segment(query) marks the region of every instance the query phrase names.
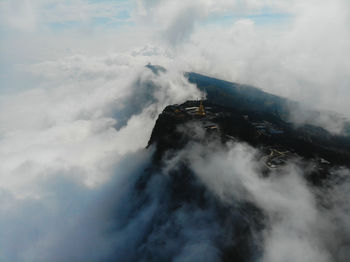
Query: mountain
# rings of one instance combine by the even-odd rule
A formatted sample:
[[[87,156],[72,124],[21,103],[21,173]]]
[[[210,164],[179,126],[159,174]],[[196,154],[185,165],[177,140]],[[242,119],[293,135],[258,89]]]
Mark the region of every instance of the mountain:
[[[152,194],[149,190],[153,188],[155,182],[157,187],[161,187],[161,195],[157,195],[156,215],[150,223],[151,230],[145,238],[143,245],[144,249],[138,255],[146,261],[171,261],[190,242],[191,247],[195,246],[196,251],[194,255],[191,250],[187,250],[181,257],[186,257],[177,261],[254,261],[260,256],[262,251],[258,239],[264,227],[263,211],[249,201],[242,201],[233,207],[221,202],[197,177],[184,158],[174,164],[169,164],[182,153],[191,142],[198,143],[204,145],[216,139],[222,139],[221,144],[225,141],[234,140],[243,134],[244,127],[238,129],[227,127],[229,131],[222,130],[221,121],[225,121],[226,117],[232,117],[237,123],[242,120],[230,114],[234,111],[224,107],[211,105],[205,102],[203,106],[206,111],[201,115],[197,115],[197,109],[200,105],[200,101],[188,101],[181,105],[170,105],[159,115],[147,147],[154,150],[152,163],[136,183],[136,188],[139,198],[144,200],[137,200],[145,205],[152,203]],[[205,129],[205,135],[198,137],[195,130],[197,127]]]
[[[192,73],[185,73],[185,75],[191,83],[196,84],[198,88],[207,94],[207,100],[218,105],[227,106],[241,110],[257,111],[270,113],[281,117],[282,118],[286,118],[288,113],[288,106],[292,106],[297,103],[288,100],[265,92],[260,89],[247,85],[243,85],[214,78],[191,72]]]
[[[290,107],[297,107],[299,103],[264,92],[258,88],[225,81],[205,76],[195,73],[185,73],[190,82],[196,84],[196,86],[207,94],[206,103],[212,104],[224,107],[228,110],[234,111],[232,114],[236,116],[245,116],[251,119],[246,121],[254,126],[254,122],[267,122],[275,126],[284,131],[283,135],[277,136],[280,144],[297,151],[301,155],[309,157],[322,157],[327,158],[333,163],[349,166],[350,140],[350,136],[342,135],[335,135],[320,127],[314,125],[308,124],[297,126],[290,122],[288,116]],[[308,114],[315,116],[322,113],[309,110]],[[252,137],[242,140],[251,141]]]
[[[341,165],[350,167],[350,147],[346,138],[331,135],[324,130],[314,127],[293,128],[294,126],[285,122],[272,113],[264,113],[260,111],[250,110],[238,110],[234,108],[211,103],[209,99],[203,102],[197,101],[188,101],[180,105],[172,105],[165,108],[163,112],[159,117],[153,130],[148,146],[156,144],[155,160],[160,162],[168,150],[180,150],[194,138],[190,136],[179,127],[188,126],[195,124],[201,127],[208,135],[208,139],[212,139],[214,135],[223,143],[230,140],[244,142],[266,153],[268,168],[277,168],[280,164],[288,162],[288,159],[298,157],[314,163],[322,170],[326,169],[329,170],[336,165]],[[198,109],[201,102],[205,111],[205,115],[198,115]],[[318,173],[313,175],[316,183]]]
[[[321,192],[337,174],[336,170],[342,167],[350,167],[350,137],[333,135],[321,128],[310,125],[296,127],[286,120],[287,104],[294,103],[282,98],[266,93],[256,88],[228,82],[194,73],[186,73],[186,78],[207,94],[205,101],[186,101],[185,103],[167,106],[159,116],[153,130],[146,149],[153,153],[152,161],[146,167],[133,186],[134,191],[124,215],[132,220],[140,221],[138,226],[139,236],[135,241],[135,252],[124,261],[260,261],[264,257],[266,237],[276,223],[280,226],[279,221],[290,220],[289,216],[294,217],[295,208],[278,204],[272,212],[257,200],[254,191],[261,187],[266,188],[265,194],[271,194],[270,190],[291,192],[295,198],[293,190],[302,192],[310,186]],[[279,182],[293,175],[291,164],[299,168],[306,183],[297,183],[286,185]],[[230,185],[220,184],[220,180],[227,175],[232,177],[234,184]],[[161,67],[148,66],[156,74],[166,71]],[[239,165],[246,160],[249,166],[244,166],[236,170],[229,162]],[[328,196],[321,194],[318,200],[320,206]],[[221,164],[215,167],[205,164],[214,160]],[[272,190],[265,186],[272,181],[277,181]],[[259,185],[244,185],[246,176],[250,183],[260,183]],[[209,177],[202,176],[199,172],[208,173]],[[283,230],[290,230],[288,222]],[[275,196],[270,200],[279,202]],[[287,220],[284,213],[288,209]],[[252,171],[256,177],[251,179]],[[309,229],[302,227],[301,232]],[[231,152],[237,152],[231,156]]]

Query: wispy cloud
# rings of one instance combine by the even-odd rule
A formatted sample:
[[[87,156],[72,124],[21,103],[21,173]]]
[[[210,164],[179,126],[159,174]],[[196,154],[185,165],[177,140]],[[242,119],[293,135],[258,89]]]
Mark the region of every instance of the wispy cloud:
[[[47,29],[68,29],[72,27],[86,26],[87,23],[91,26],[97,26],[103,24],[107,25],[112,23],[116,24],[120,23],[124,24],[130,22],[130,13],[132,9],[132,3],[124,1],[85,1],[81,0],[77,1],[65,0],[66,1],[48,0],[30,1],[24,0],[8,1],[7,0],[1,2],[0,8],[2,17],[1,22],[3,28],[25,31],[33,31]]]

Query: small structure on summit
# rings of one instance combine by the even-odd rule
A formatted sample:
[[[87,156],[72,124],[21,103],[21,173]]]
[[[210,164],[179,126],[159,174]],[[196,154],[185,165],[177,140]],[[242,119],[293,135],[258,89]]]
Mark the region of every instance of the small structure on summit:
[[[206,114],[205,109],[203,105],[202,101],[201,99],[200,104],[198,108],[198,110],[196,114],[200,116],[206,116]]]

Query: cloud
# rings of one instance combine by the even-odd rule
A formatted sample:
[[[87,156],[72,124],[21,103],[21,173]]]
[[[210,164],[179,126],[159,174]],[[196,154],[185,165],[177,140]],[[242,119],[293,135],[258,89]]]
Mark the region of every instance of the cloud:
[[[114,4],[108,1],[98,4],[84,1],[57,3],[53,0],[50,18],[58,17],[63,18],[72,13],[75,20],[79,20],[78,12],[87,13],[91,9],[96,16],[110,17],[111,13],[126,9],[130,11],[132,19],[135,23],[131,34],[122,29],[117,29],[107,32],[103,29],[82,31],[56,32],[54,36],[41,29],[33,36],[10,37],[6,33],[4,40],[3,55],[8,64],[27,63],[37,63],[41,60],[47,60],[78,53],[102,53],[107,49],[116,50],[147,46],[161,47],[164,51],[163,56],[167,59],[157,59],[165,66],[171,65],[184,70],[196,71],[233,81],[255,85],[269,92],[296,100],[320,110],[331,110],[348,117],[348,102],[349,62],[342,58],[349,52],[350,38],[348,30],[349,20],[348,4],[345,0],[309,2],[295,0],[287,2],[275,1],[213,1],[207,0],[179,3],[164,1],[139,1],[134,5],[122,3]],[[323,117],[313,123],[320,125],[333,132],[341,131],[342,123],[331,121],[327,123]],[[5,81],[4,86],[18,82],[16,79],[29,78],[20,73],[7,80],[15,72],[10,72],[2,77]],[[42,17],[47,10],[47,2],[27,5]],[[304,120],[303,114],[299,114],[299,109],[291,108],[292,120],[298,119],[299,123],[307,122],[310,118]],[[93,23],[86,27],[91,29],[98,25]],[[44,20],[37,20],[39,25],[45,24]],[[61,6],[72,11],[61,11]],[[4,2],[3,10],[10,3]],[[18,51],[13,53],[13,45]],[[85,44],[82,50],[81,39]],[[32,24],[25,21],[24,25]],[[7,15],[12,12],[4,11]]]
[[[258,151],[244,144],[238,143],[223,145],[214,140],[205,145],[194,142],[165,163],[165,169],[148,171],[152,152],[144,150],[157,117],[165,106],[202,96],[194,86],[187,83],[182,74],[170,66],[168,72],[156,75],[143,66],[148,59],[162,59],[170,64],[168,58],[164,60],[162,51],[151,47],[128,54],[115,54],[107,56],[95,56],[77,55],[32,65],[26,69],[41,80],[42,86],[32,90],[2,97],[0,121],[1,125],[1,144],[0,157],[4,160],[1,169],[1,208],[0,225],[7,229],[0,238],[2,259],[14,261],[102,261],[118,260],[123,261],[162,259],[180,261],[190,261],[196,258],[209,261],[220,261],[223,249],[238,245],[231,240],[239,237],[239,228],[251,228],[258,231],[248,233],[256,253],[245,255],[255,257],[263,257],[264,261],[282,261],[292,257],[306,261],[346,261],[348,233],[339,227],[349,228],[346,218],[346,202],[338,204],[342,198],[346,199],[347,188],[332,184],[328,192],[321,189],[316,194],[303,178],[303,170],[296,164],[292,163],[279,172],[272,172],[268,178],[262,178]],[[201,187],[210,191],[203,196],[209,204],[204,208],[199,205],[195,196],[192,203],[182,199],[175,189],[176,173],[187,160],[194,175],[200,180],[187,184],[189,192],[200,195]],[[261,232],[254,228],[254,222],[233,207],[246,202],[255,204],[266,216],[266,228]],[[221,217],[216,200],[230,208],[229,217]],[[320,208],[316,195],[330,200],[331,207]],[[332,226],[332,219],[341,220],[340,227]],[[330,235],[337,240],[331,246],[326,236]],[[347,178],[348,174],[345,169],[341,174]],[[199,140],[203,132],[198,132]]]
[[[144,67],[145,62],[135,62],[131,56],[116,55],[104,57],[72,56],[55,61],[47,61],[29,67],[28,70],[41,80],[42,86],[37,88],[1,97],[1,149],[0,156],[4,164],[1,169],[2,214],[0,218],[1,225],[7,228],[0,240],[2,244],[1,254],[2,260],[21,261],[68,261],[79,259],[90,261],[98,261],[112,255],[117,242],[125,241],[116,237],[104,239],[104,232],[111,221],[102,221],[111,218],[102,216],[111,206],[103,208],[95,202],[102,196],[111,201],[120,201],[118,194],[108,195],[116,190],[122,192],[125,185],[133,182],[131,174],[135,176],[150,154],[139,152],[146,146],[156,118],[167,104],[178,103],[201,95],[194,86],[190,85],[180,73],[170,71],[157,76]],[[107,189],[109,183],[113,184],[115,188]],[[99,246],[95,248],[97,241]]]
[[[159,37],[172,47],[184,44],[185,42],[189,41],[190,37],[203,22],[205,25],[208,20],[216,18],[220,21],[220,17],[231,16],[246,16],[259,14],[263,13],[264,8],[272,11],[270,12],[292,12],[295,1],[292,1],[287,7],[283,4],[277,1],[257,1],[253,0],[245,1],[226,1],[198,0],[187,2],[176,3],[168,0],[148,1],[138,0],[137,8],[134,12],[135,20],[139,22],[144,23],[153,28],[153,32],[155,32],[155,37]]]
[[[4,161],[0,171],[2,211],[0,217],[0,223],[3,228],[7,228],[0,239],[1,244],[1,259],[15,261],[69,261],[76,260],[97,261],[117,256],[115,248],[120,243],[126,243],[127,227],[109,232],[115,218],[120,223],[121,210],[116,210],[113,216],[108,213],[125,197],[131,197],[128,190],[148,162],[151,152],[143,152],[157,117],[166,105],[185,101],[200,96],[200,92],[183,77],[181,73],[170,70],[159,75],[154,74],[144,66],[146,60],[123,55],[96,57],[77,55],[31,65],[26,69],[40,80],[42,86],[13,94],[1,96],[0,158]],[[140,227],[141,217],[133,222]],[[145,210],[144,218],[148,219],[149,209]],[[112,235],[121,230],[125,230],[123,234]],[[136,240],[131,238],[129,243],[133,244]]]
[[[108,161],[104,159],[134,151],[146,146],[156,118],[166,105],[201,96],[194,86],[190,85],[180,73],[172,72],[155,76],[151,71],[144,67],[144,61],[129,64],[133,61],[131,56],[116,55],[108,57],[96,58],[91,58],[84,56],[75,56],[55,61],[44,62],[31,66],[29,70],[42,79],[43,86],[38,88],[13,95],[2,97],[0,120],[1,124],[2,144],[2,156],[7,159],[8,164],[3,166],[3,180],[8,180],[4,187],[11,187],[18,183],[24,186],[31,180],[31,176],[37,176],[48,168],[53,169],[58,166],[75,166],[82,169],[85,183],[92,185],[99,181],[103,180],[106,173],[110,173]],[[22,171],[22,167],[27,170],[26,181],[16,178]],[[134,138],[126,144],[124,140],[130,137]],[[9,182],[13,179],[18,182]],[[113,129],[118,125],[118,130]]]
[[[122,223],[121,210],[116,210],[117,207],[121,208],[125,203],[120,202],[127,197],[126,193],[135,181],[143,167],[147,165],[150,155],[148,151],[126,154],[114,169],[115,175],[104,186],[92,189],[82,184],[79,178],[74,176],[79,170],[70,169],[58,171],[50,177],[39,179],[36,185],[41,188],[42,194],[40,198],[18,198],[7,191],[2,190],[2,202],[0,223],[4,230],[0,241],[2,245],[0,254],[1,260],[22,261],[73,261],[77,260],[92,261],[108,261],[114,255],[115,249],[119,242],[125,241],[124,234],[115,234],[120,230],[115,227],[118,223]],[[118,211],[114,215],[110,213],[114,210]]]
[[[25,32],[31,32],[60,25],[63,27],[71,25],[75,23],[82,25],[85,23],[91,23],[95,19],[106,19],[112,22],[119,21],[128,21],[129,17],[122,18],[117,16],[123,12],[127,14],[131,6],[125,2],[105,1],[101,2],[80,0],[76,1],[68,0],[64,1],[50,0],[39,0],[35,1],[23,0],[6,0],[1,2],[0,7],[0,12],[2,15],[1,26],[5,28]]]
[[[243,143],[229,143],[224,145],[218,141],[209,139],[209,143],[192,142],[175,157],[168,160],[169,165],[174,168],[182,162],[188,163],[199,180],[224,203],[237,209],[241,203],[251,203],[261,209],[265,217],[262,242],[258,245],[262,245],[262,261],[287,261],[291,260],[312,261],[346,261],[345,257],[348,257],[349,223],[345,219],[348,209],[348,188],[349,170],[339,170],[335,172],[329,182],[331,186],[323,188],[313,188],[304,178],[307,171],[302,169],[298,163],[291,162],[280,170],[273,171],[267,176],[262,175],[264,164],[261,160],[261,152]],[[340,222],[334,225],[334,221]]]
[[[233,1],[229,3],[225,1],[203,1],[179,4],[169,1],[156,1],[152,5],[144,7],[138,19],[152,29],[156,38],[160,38],[174,52],[173,56],[178,64],[187,70],[195,71],[240,83],[250,84],[261,88],[266,91],[298,101],[312,108],[319,110],[333,111],[346,117],[350,118],[347,100],[349,96],[349,61],[342,58],[349,53],[350,39],[349,30],[350,16],[348,2],[343,0],[329,1],[311,1],[307,3],[298,0],[285,2],[277,1]],[[332,132],[340,133],[342,124],[337,121],[329,121],[323,117],[312,119],[314,124],[320,125]],[[292,120],[298,119],[298,123],[307,123],[310,118],[305,119],[298,108],[291,108]]]
[[[15,29],[26,31],[32,31],[35,29],[37,22],[36,11],[34,5],[32,5],[30,1],[2,1],[0,5],[0,12],[2,17],[1,24]]]
[[[141,23],[146,23],[146,25],[153,28],[154,36],[159,39],[165,41],[165,43],[171,46],[176,46],[183,43],[190,36],[194,29],[196,22],[205,16],[205,8],[201,7],[199,9],[199,1],[186,2],[176,3],[172,1],[153,1],[149,3],[148,1],[138,1],[138,8],[135,13],[135,19]]]
[[[234,212],[237,224],[221,222],[213,205],[204,210],[190,203],[169,212],[171,186],[170,173],[182,159],[190,159],[192,171],[221,203],[229,206],[239,201],[252,202],[267,214],[267,226],[263,234],[263,260],[268,261],[284,261],[294,255],[297,261],[345,261],[349,257],[348,188],[348,170],[337,171],[345,182],[331,181],[327,188],[314,189],[303,178],[303,170],[295,163],[268,178],[260,177],[261,163],[256,159],[260,152],[244,144],[231,144],[223,147],[214,142],[207,147],[195,144],[168,163],[167,169],[155,171],[142,194],[134,188],[150,161],[151,153],[144,150],[158,114],[168,105],[202,96],[182,75],[183,70],[196,71],[234,81],[256,85],[267,91],[300,101],[317,108],[337,111],[348,116],[349,78],[350,66],[346,56],[349,52],[349,5],[346,0],[326,1],[212,1],[208,0],[187,2],[161,1],[138,1],[138,8],[131,12],[131,18],[120,18],[117,14],[132,9],[128,3],[107,1],[11,1],[0,2],[1,27],[3,31],[0,55],[0,66],[15,76],[7,79],[7,73],[0,76],[1,83],[12,92],[0,96],[0,192],[1,212],[0,261],[115,261],[128,261],[139,258],[150,261],[152,256],[179,261],[193,261],[193,257],[211,261],[219,260],[221,253],[219,245],[225,244],[226,234],[232,237],[245,218]],[[312,121],[336,132],[341,130],[343,124],[322,115]],[[121,26],[110,30],[97,23],[105,20],[110,24],[121,20],[136,22],[130,31]],[[164,65],[169,71],[157,76],[143,66],[149,63]],[[312,118],[293,108],[295,123],[309,122]],[[58,30],[54,26],[65,25],[65,30]],[[69,24],[76,24],[79,29],[72,29]]]
[[[237,82],[255,85],[269,92],[299,101],[311,107],[321,110],[332,110],[349,118],[349,110],[346,98],[350,95],[347,88],[349,81],[349,62],[342,57],[349,53],[350,39],[348,28],[350,16],[347,5],[344,1],[322,1],[315,4],[314,2],[306,4],[298,3],[297,7],[289,18],[269,25],[261,25],[259,21],[253,18],[246,18],[222,25],[200,28],[194,32],[187,46],[180,51],[179,55],[185,64],[189,65],[194,70]],[[337,129],[331,125],[327,125],[323,120],[317,123],[331,130]],[[275,23],[281,22],[280,27]],[[298,116],[302,118],[302,114]]]

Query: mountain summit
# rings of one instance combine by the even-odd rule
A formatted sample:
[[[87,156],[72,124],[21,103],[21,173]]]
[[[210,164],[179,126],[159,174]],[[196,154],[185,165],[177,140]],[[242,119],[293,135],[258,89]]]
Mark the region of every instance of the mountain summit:
[[[127,217],[143,217],[141,234],[135,254],[135,261],[141,257],[145,261],[259,261],[273,252],[268,243],[279,238],[277,230],[287,231],[280,245],[288,249],[296,238],[314,254],[313,239],[305,238],[303,234],[319,234],[323,229],[313,227],[319,222],[316,214],[322,214],[318,206],[322,206],[325,215],[332,206],[330,199],[330,181],[345,181],[340,168],[350,166],[349,137],[332,135],[325,130],[311,125],[296,127],[284,119],[286,100],[263,92],[254,88],[235,84],[188,72],[188,79],[208,94],[206,99],[167,106],[158,117],[148,144],[147,148],[153,152],[153,159],[135,183],[133,200]],[[339,238],[345,241],[348,237],[339,231]],[[311,196],[311,191],[320,192],[315,196]],[[302,214],[298,211],[299,207],[304,209]]]

